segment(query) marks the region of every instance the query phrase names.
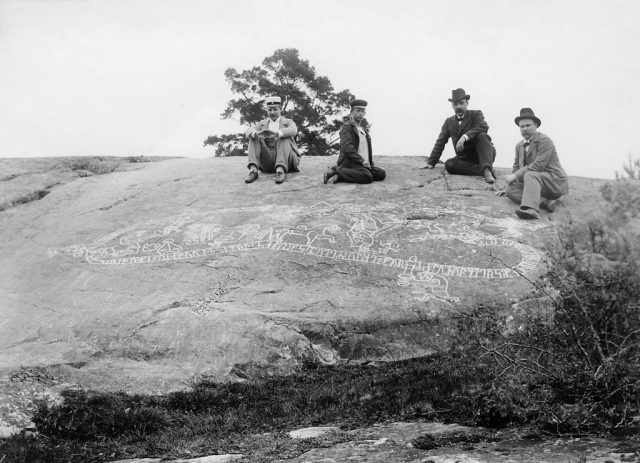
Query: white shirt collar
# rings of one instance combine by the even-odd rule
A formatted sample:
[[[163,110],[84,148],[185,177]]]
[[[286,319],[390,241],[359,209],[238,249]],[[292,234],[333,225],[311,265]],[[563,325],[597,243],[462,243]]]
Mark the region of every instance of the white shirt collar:
[[[279,124],[281,116],[275,120],[275,121],[269,118],[269,122],[268,124],[269,128],[271,128],[275,126],[276,129],[279,129]]]

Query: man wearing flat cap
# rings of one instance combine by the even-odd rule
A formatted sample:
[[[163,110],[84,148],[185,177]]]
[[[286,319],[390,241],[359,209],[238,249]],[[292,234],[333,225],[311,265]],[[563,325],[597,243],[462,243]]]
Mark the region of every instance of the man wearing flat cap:
[[[351,109],[348,122],[344,123],[340,130],[340,151],[337,165],[330,168],[324,175],[323,180],[325,184],[334,177],[334,181],[365,184],[383,180],[386,176],[386,172],[381,168],[375,167],[372,158],[372,145],[367,123],[364,118],[366,113],[367,101],[360,99],[355,99],[350,103]]]
[[[512,173],[506,177],[507,188],[496,193],[500,196],[506,195],[509,199],[521,205],[516,211],[516,215],[523,219],[540,219],[539,207],[551,212],[555,211],[558,204],[558,198],[568,193],[568,178],[560,163],[555,147],[551,139],[537,130],[542,121],[537,117],[531,108],[522,108],[519,116],[514,119],[524,139],[517,143],[515,150],[515,158]]]
[[[251,183],[258,179],[258,171],[276,173],[275,181],[278,185],[285,181],[287,172],[299,172],[298,167],[300,156],[294,137],[297,133],[297,126],[293,120],[281,116],[282,105],[280,96],[266,97],[265,103],[268,117],[260,122],[255,126],[249,127],[245,132],[245,136],[249,138],[248,155],[248,164],[249,174],[244,182]]]
[[[495,173],[493,169],[496,153],[495,149],[487,132],[489,127],[484,118],[481,110],[468,110],[468,104],[470,97],[461,87],[452,91],[452,96],[449,100],[454,110],[455,114],[445,120],[425,167],[432,170],[438,162],[450,137],[455,148],[456,156],[445,161],[445,168],[450,174],[482,176],[487,183],[493,184],[495,180]]]

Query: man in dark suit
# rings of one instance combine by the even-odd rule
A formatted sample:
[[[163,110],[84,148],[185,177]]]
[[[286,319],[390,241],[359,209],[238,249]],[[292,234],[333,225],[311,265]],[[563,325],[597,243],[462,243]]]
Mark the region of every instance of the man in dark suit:
[[[351,111],[348,122],[342,125],[340,132],[340,152],[337,165],[330,168],[324,175],[323,180],[325,184],[335,176],[334,182],[338,181],[365,184],[383,180],[386,176],[386,172],[381,168],[375,167],[372,158],[372,146],[367,123],[364,118],[368,104],[365,100],[355,99],[350,103]]]
[[[282,107],[281,98],[277,96],[265,98],[265,104],[267,111],[268,117],[245,131],[245,135],[248,139],[248,164],[249,174],[244,182],[251,183],[258,179],[258,170],[271,173],[276,172],[275,182],[280,184],[285,181],[287,172],[299,172],[298,165],[301,157],[294,139],[297,133],[297,127],[294,121],[281,115]]]
[[[522,108],[519,116],[515,118],[515,123],[519,126],[523,139],[517,143],[515,150],[515,158],[512,173],[505,178],[507,185],[506,190],[500,190],[496,194],[500,196],[506,195],[509,199],[521,205],[516,211],[516,215],[523,219],[540,219],[539,208],[541,207],[551,212],[555,211],[558,198],[568,193],[569,188],[567,175],[561,165],[554,145],[551,139],[537,130],[542,121],[536,116],[531,108]]]
[[[495,173],[493,169],[496,153],[495,149],[487,132],[488,127],[481,110],[467,110],[470,97],[463,89],[459,88],[452,91],[452,96],[449,100],[455,112],[454,116],[446,119],[424,168],[433,169],[438,162],[450,137],[455,148],[456,156],[447,160],[445,164],[446,171],[452,174],[482,176],[487,183],[495,183]]]

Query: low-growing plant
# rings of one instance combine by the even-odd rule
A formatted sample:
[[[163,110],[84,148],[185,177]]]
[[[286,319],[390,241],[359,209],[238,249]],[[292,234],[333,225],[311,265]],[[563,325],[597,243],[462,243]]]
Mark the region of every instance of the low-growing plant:
[[[576,256],[557,256],[538,288],[553,309],[552,321],[533,317],[524,321],[520,329],[510,332],[486,329],[466,331],[470,336],[465,342],[466,349],[476,343],[482,361],[493,379],[490,388],[483,388],[473,400],[477,411],[475,424],[493,426],[511,423],[530,423],[550,432],[587,432],[596,430],[619,431],[637,429],[640,406],[640,270],[636,264],[622,264],[593,268]],[[469,316],[470,324],[486,325],[486,318]]]
[[[141,155],[137,156],[130,156],[126,158],[126,161],[130,163],[137,163],[150,162],[150,159],[145,157],[144,155]]]
[[[629,156],[628,161],[624,165],[622,174],[616,172],[616,179],[603,185],[600,190],[602,196],[607,203],[608,210],[603,214],[598,214],[592,217],[587,224],[591,252],[600,253],[613,260],[628,262],[640,262],[640,159]]]
[[[114,158],[98,157],[80,157],[78,158],[72,158],[66,161],[67,167],[74,171],[83,170],[91,172],[97,175],[101,175],[113,172],[119,167],[121,163],[120,160]]]
[[[165,428],[171,424],[171,419],[168,413],[160,407],[155,406],[154,399],[136,395],[131,396],[124,393],[98,393],[79,390],[68,390],[63,393],[64,402],[59,405],[51,406],[45,403],[40,403],[33,419],[38,431],[46,435],[59,437],[64,439],[83,440],[117,436],[128,434],[140,438]]]

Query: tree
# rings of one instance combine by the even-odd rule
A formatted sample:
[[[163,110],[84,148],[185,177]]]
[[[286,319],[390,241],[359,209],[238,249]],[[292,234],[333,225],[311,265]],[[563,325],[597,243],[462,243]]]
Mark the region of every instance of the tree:
[[[282,111],[298,125],[297,143],[300,149],[308,155],[332,155],[339,149],[338,132],[350,102],[355,97],[349,90],[335,91],[328,77],[316,75],[315,68],[306,60],[300,59],[298,49],[277,49],[272,55],[264,59],[261,65],[241,72],[229,67],[225,72],[226,79],[237,98],[230,100],[225,110],[220,116],[224,119],[236,119],[239,115],[239,123],[248,126],[257,122],[265,117],[263,103],[266,96],[281,96],[283,104]],[[215,156],[243,155],[246,149],[242,134],[210,135],[203,144],[216,146]]]

